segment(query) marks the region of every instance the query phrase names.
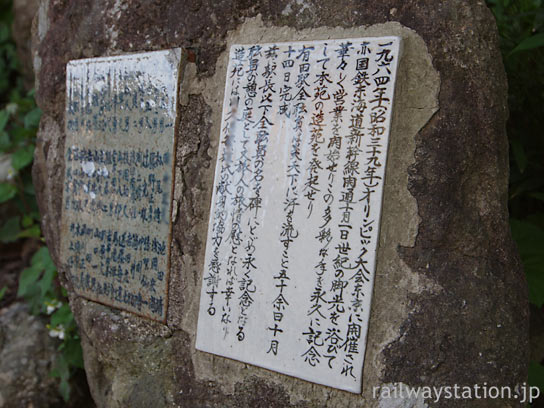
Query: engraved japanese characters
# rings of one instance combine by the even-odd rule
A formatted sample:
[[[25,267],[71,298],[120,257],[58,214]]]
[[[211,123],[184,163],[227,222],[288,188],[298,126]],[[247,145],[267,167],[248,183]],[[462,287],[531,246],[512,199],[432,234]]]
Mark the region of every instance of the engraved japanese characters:
[[[219,148],[210,216],[200,304],[196,348],[201,350],[249,363],[310,381],[353,392],[360,392],[362,371],[376,261],[380,216],[397,65],[400,57],[400,37],[383,37],[266,44],[235,45],[230,48]]]

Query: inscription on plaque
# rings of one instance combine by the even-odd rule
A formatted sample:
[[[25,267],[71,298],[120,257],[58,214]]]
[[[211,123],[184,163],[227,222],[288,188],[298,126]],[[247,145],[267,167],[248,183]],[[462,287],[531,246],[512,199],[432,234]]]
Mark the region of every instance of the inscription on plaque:
[[[268,44],[234,45],[230,50],[218,155],[209,224],[196,343],[198,349],[266,368],[310,381],[353,392],[360,392],[362,372],[375,268],[385,167],[400,41],[399,37],[384,37]]]
[[[181,52],[177,49],[122,56],[70,61],[67,66],[67,93],[65,122],[66,136],[64,186],[62,210],[61,256],[76,293],[89,299],[160,321],[166,320],[169,270],[171,205],[178,78]]]

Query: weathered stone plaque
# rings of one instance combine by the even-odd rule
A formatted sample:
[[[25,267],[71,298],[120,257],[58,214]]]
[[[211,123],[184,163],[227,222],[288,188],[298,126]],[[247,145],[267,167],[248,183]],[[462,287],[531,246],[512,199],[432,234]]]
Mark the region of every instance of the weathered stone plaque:
[[[399,37],[384,37],[269,44],[235,45],[231,47],[226,82],[220,141],[210,216],[200,306],[196,348],[346,391],[360,392],[362,371],[375,268],[386,157],[400,44]]]
[[[67,78],[65,166],[61,242],[61,257],[76,293],[89,299],[160,321],[165,321],[167,309],[174,154],[178,80],[181,54],[179,49],[130,55],[70,61],[67,66]]]

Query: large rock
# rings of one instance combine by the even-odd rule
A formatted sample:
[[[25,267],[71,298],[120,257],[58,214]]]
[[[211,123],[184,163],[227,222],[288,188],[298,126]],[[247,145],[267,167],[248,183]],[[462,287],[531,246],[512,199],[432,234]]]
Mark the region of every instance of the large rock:
[[[491,13],[482,1],[447,1],[391,0],[370,3],[352,0],[324,1],[143,1],[83,0],[76,2],[41,1],[34,38],[38,104],[44,112],[35,159],[34,176],[47,241],[57,265],[61,266],[58,250],[62,187],[64,135],[65,65],[71,59],[186,46],[191,59],[184,76],[176,169],[175,204],[168,325],[157,324],[74,296],[68,280],[64,279],[82,335],[86,368],[93,397],[99,407],[181,406],[186,407],[327,407],[450,406],[493,407],[515,406],[515,401],[487,400],[397,401],[373,398],[372,387],[397,382],[412,386],[492,384],[511,387],[526,381],[528,354],[528,310],[526,284],[508,228],[507,197],[506,81],[497,44],[497,33]],[[194,350],[194,342],[215,156],[217,151],[222,95],[226,65],[226,48],[230,43],[328,38],[385,34],[399,35],[404,39],[405,55],[400,67],[388,166],[378,264],[365,364],[362,396],[348,394]]]

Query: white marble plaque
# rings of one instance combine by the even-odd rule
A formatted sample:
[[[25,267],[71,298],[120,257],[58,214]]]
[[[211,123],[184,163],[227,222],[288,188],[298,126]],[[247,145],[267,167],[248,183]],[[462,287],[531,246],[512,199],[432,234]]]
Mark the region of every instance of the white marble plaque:
[[[166,320],[170,254],[171,206],[177,97],[181,52],[176,49],[147,53],[70,61],[67,66],[67,92],[65,122],[66,133],[64,186],[61,228],[61,258],[74,290],[83,297],[162,322]]]
[[[361,380],[375,269],[387,149],[400,44],[399,37],[383,37],[268,44],[234,45],[230,51],[225,91],[220,140],[208,232],[196,345],[197,349],[220,355],[321,384],[357,393],[361,392]]]

